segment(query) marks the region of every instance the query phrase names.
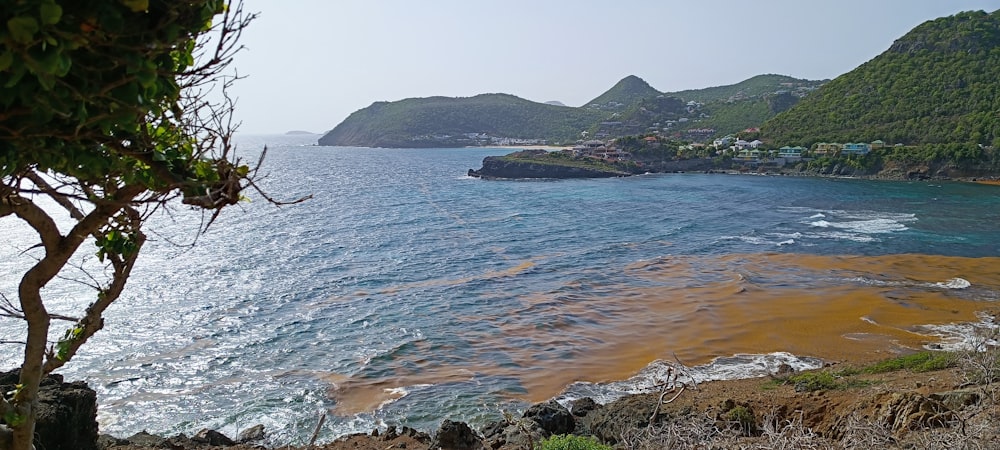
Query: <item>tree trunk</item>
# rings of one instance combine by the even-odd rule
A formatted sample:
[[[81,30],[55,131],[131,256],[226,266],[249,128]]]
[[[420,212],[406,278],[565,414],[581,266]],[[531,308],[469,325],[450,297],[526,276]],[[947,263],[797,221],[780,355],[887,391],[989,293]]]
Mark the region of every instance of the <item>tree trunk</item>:
[[[31,450],[34,437],[35,422],[38,403],[38,391],[43,374],[42,368],[50,321],[49,316],[43,305],[40,294],[40,286],[31,286],[31,274],[35,271],[29,271],[22,280],[19,291],[20,301],[28,327],[25,355],[20,374],[20,386],[14,398],[13,404],[19,423],[11,426],[13,433],[13,450]]]

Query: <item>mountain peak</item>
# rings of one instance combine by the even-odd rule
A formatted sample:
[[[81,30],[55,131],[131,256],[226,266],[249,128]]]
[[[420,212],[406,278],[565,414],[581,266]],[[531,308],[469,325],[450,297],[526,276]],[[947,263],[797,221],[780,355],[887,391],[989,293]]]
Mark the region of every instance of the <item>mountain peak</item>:
[[[633,75],[628,75],[617,83],[610,89],[600,96],[589,102],[584,106],[596,105],[606,106],[610,103],[620,105],[623,107],[634,104],[645,98],[652,98],[662,94],[652,87],[640,77]]]

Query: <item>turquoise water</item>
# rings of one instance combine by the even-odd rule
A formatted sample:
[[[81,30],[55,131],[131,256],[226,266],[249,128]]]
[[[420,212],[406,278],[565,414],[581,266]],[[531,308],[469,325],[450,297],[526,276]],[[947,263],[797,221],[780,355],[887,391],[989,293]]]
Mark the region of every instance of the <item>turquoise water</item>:
[[[803,357],[825,357],[823,344],[803,346],[758,333],[750,321],[735,318],[740,305],[765,305],[791,288],[863,296],[876,288],[874,304],[899,297],[938,296],[980,311],[996,300],[1000,285],[989,270],[1000,251],[1000,188],[966,183],[865,181],[845,179],[689,174],[659,174],[617,179],[495,182],[465,177],[485,156],[507,153],[500,149],[372,149],[315,147],[308,137],[243,137],[248,155],[265,142],[270,146],[262,187],[280,199],[314,195],[306,203],[276,208],[259,199],[226,212],[193,248],[185,246],[203,217],[182,208],[156,219],[154,238],[122,299],[109,314],[106,327],[63,371],[70,378],[84,378],[99,392],[101,431],[124,436],[141,430],[191,433],[206,426],[230,433],[264,422],[277,442],[306,440],[322,411],[333,411],[322,434],[326,439],[391,423],[430,429],[445,417],[478,423],[536,400],[642,389],[634,378],[624,386],[592,383],[627,379],[674,355],[695,365],[739,353],[772,355],[762,360],[750,355],[709,366],[723,377],[744,374],[739,367],[788,361],[807,367],[817,360],[772,353],[789,351]],[[11,299],[30,236],[26,230],[12,228],[1,247],[0,287]],[[56,310],[86,305],[88,292],[77,283],[59,282],[46,290]],[[917,324],[945,323],[929,306],[928,312],[892,329],[915,334]],[[4,370],[14,366],[20,348],[0,346]],[[6,320],[0,339],[15,339],[18,325]],[[877,319],[880,308],[872,307],[867,321],[896,320],[903,312]],[[852,329],[864,320],[851,310],[844,322]],[[891,331],[886,349],[909,342]],[[879,347],[864,338],[858,355]],[[854,331],[831,331],[832,336],[856,337]]]

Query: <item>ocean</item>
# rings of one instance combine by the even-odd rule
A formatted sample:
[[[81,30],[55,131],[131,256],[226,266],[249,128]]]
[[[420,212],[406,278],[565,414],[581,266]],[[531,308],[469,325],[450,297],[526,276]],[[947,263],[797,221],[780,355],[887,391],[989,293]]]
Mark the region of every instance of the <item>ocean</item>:
[[[375,149],[314,146],[317,136],[240,136],[240,148],[251,161],[264,144],[269,147],[259,186],[278,200],[314,196],[302,204],[275,207],[250,191],[251,201],[225,211],[207,233],[193,238],[207,217],[178,205],[151,220],[147,246],[122,298],[108,312],[105,326],[61,372],[70,380],[85,379],[99,394],[101,432],[125,437],[141,430],[171,435],[211,428],[230,434],[263,423],[275,443],[307,442],[321,414],[329,413],[320,440],[392,425],[432,430],[445,418],[481,425],[539,401],[590,396],[603,401],[648,389],[663,375],[664,362],[684,362],[703,380],[765,374],[782,363],[805,369],[830,361],[867,361],[922,347],[960,348],[977,327],[991,326],[1000,290],[1000,187],[943,181],[890,182],[847,179],[706,174],[651,174],[626,178],[543,181],[486,181],[465,176],[487,156],[509,153],[509,149]],[[16,302],[16,283],[34,253],[31,232],[9,217],[0,219],[0,292]],[[44,289],[50,310],[70,315],[86,306],[93,294],[81,273],[71,273]],[[0,370],[16,367],[22,348],[0,344]],[[0,318],[0,341],[19,340],[20,324]],[[93,262],[92,248],[78,255],[84,266]],[[53,340],[66,324],[55,322]]]

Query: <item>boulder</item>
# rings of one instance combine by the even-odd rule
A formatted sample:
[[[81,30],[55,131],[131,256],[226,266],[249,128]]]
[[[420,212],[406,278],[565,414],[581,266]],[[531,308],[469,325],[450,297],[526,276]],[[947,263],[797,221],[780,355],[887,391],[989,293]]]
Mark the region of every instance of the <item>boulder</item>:
[[[35,433],[36,437],[35,444],[36,448],[48,450],[97,450],[98,426],[96,419],[97,407],[96,392],[88,387],[86,383],[81,381],[66,384],[61,375],[52,374],[42,380],[38,394],[39,405],[36,417]],[[0,391],[9,392],[19,381],[19,370],[0,374]]]
[[[616,443],[624,433],[647,427],[659,400],[659,394],[638,394],[625,397],[607,404],[591,413],[586,417],[590,424],[590,429],[594,436],[605,442]],[[657,420],[658,422],[663,419],[662,411]]]
[[[948,427],[959,417],[941,401],[926,397],[914,392],[906,392],[904,393],[892,393],[877,403],[876,420],[894,433],[920,429]]]
[[[575,427],[575,423],[573,415],[564,407],[557,402],[553,401],[537,404],[531,407],[523,414],[523,418],[534,422],[549,435],[565,434],[572,433]]]
[[[205,443],[214,446],[232,446],[237,443],[218,431],[209,429],[202,429],[191,439],[194,441],[200,443]]]
[[[125,439],[132,445],[140,447],[162,447],[167,441],[167,439],[163,437],[151,434],[145,431],[141,431]]]
[[[457,450],[480,450],[485,448],[480,437],[464,422],[455,422],[446,419],[442,423],[430,446],[431,449]]]
[[[250,428],[239,433],[237,440],[238,443],[247,443],[261,441],[263,441],[266,437],[264,424],[258,424]]]

